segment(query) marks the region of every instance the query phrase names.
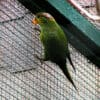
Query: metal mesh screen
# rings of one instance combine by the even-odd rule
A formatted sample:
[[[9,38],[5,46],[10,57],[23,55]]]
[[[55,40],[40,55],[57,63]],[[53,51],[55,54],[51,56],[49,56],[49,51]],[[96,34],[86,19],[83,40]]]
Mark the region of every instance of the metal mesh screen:
[[[76,68],[76,72],[75,74],[73,70],[68,61],[67,65],[73,78],[73,79],[78,89],[79,93],[78,94],[75,90],[65,77],[60,69],[54,64],[50,62],[45,62],[42,66],[41,64],[34,56],[34,54],[39,54],[37,55],[41,56],[43,49],[40,42],[39,37],[39,33],[33,30],[34,27],[31,22],[32,18],[34,17],[32,13],[30,12],[22,5],[16,0],[0,0],[0,100],[99,100],[100,98],[99,94],[100,90],[99,88],[100,86],[100,78],[99,71],[95,65],[78,52],[75,48],[70,45],[69,44],[72,58],[72,60]]]

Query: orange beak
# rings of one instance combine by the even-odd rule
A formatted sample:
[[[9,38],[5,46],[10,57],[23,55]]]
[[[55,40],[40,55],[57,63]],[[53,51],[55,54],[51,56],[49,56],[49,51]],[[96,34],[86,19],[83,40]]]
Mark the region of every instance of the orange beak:
[[[36,25],[38,24],[38,20],[35,18],[33,18],[32,23]]]

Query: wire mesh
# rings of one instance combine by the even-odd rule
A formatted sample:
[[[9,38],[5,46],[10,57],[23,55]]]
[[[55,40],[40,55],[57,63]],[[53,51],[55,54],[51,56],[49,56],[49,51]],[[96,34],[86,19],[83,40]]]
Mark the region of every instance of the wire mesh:
[[[89,61],[73,47],[69,44],[72,60],[76,68],[76,72],[75,74],[69,62],[67,64],[73,79],[78,89],[79,93],[77,93],[70,83],[68,81],[61,71],[58,66],[50,62],[45,62],[42,66],[41,64],[34,56],[34,54],[39,54],[37,55],[41,56],[43,52],[43,49],[39,39],[39,33],[35,31],[34,32],[34,27],[31,22],[31,21],[34,16],[31,12],[30,12],[22,5],[16,0],[0,0],[0,100],[99,100],[100,98],[99,94],[100,90],[99,88],[100,86],[100,78],[99,71],[96,66]]]

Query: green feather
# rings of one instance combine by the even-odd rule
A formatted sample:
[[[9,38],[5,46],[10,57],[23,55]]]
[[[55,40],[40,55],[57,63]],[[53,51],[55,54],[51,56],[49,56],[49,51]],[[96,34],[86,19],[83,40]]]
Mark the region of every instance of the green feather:
[[[56,22],[55,20],[50,14],[46,13],[38,13],[37,15],[36,13],[36,18],[38,21],[41,28],[40,37],[40,39],[44,47],[44,58],[42,58],[46,61],[49,61],[47,60],[54,62],[52,63],[56,63],[60,68],[64,74],[72,84],[75,88],[76,90],[76,87],[68,71],[68,69],[66,65],[66,59],[68,55],[68,57],[70,62],[73,66],[71,59],[70,58],[68,47],[68,42],[66,37],[63,31],[60,27]],[[74,66],[73,67],[74,69]]]

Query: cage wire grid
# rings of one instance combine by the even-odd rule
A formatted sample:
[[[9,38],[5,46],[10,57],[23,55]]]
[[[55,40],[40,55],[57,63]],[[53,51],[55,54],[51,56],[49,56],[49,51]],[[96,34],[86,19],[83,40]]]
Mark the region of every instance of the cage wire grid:
[[[38,59],[34,58],[34,54],[41,56],[43,52],[43,48],[40,42],[39,38],[39,34],[38,32],[34,30],[35,25],[32,25],[31,21],[34,16],[31,12],[22,5],[16,0],[0,0],[0,100],[100,100],[100,95],[99,97],[100,89],[100,76],[98,68],[87,59],[81,54],[73,47],[69,44],[72,60],[76,68],[76,72],[75,74],[69,62],[67,64],[73,79],[78,89],[79,93],[80,94],[77,93],[70,83],[63,74],[61,70],[58,67],[58,66],[50,62],[45,62],[42,66]]]

